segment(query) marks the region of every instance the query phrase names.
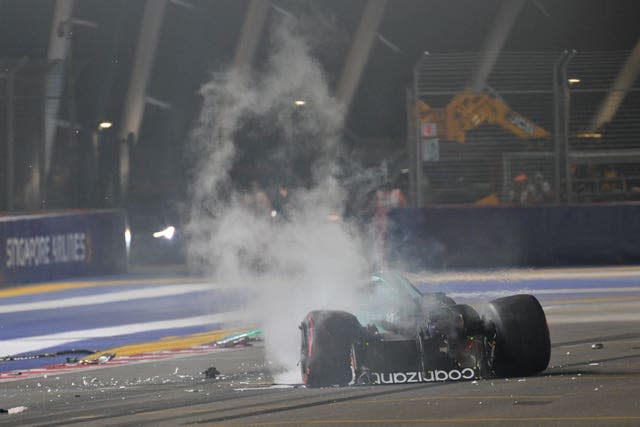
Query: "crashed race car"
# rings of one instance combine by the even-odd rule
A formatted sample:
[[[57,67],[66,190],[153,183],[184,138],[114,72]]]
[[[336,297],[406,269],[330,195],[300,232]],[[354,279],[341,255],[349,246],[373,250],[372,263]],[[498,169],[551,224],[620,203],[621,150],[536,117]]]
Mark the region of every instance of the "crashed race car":
[[[303,383],[309,387],[385,384],[421,383],[529,376],[542,372],[547,368],[550,357],[550,336],[544,312],[538,300],[532,295],[521,294],[495,299],[475,309],[467,304],[458,304],[442,293],[422,293],[400,274],[393,272],[374,274],[370,282],[360,290],[354,314],[346,311],[311,311],[301,323],[301,365]]]

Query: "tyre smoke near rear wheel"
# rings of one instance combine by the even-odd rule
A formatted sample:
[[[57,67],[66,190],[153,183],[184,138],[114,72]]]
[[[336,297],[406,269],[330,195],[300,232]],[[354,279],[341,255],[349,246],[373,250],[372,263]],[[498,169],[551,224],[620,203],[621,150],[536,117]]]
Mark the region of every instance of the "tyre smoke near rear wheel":
[[[358,339],[362,328],[356,317],[349,313],[341,311],[312,311],[305,318],[300,327],[302,333],[301,348],[301,367],[303,384],[314,387],[337,385],[347,385],[353,380],[353,373],[351,365],[351,346]]]

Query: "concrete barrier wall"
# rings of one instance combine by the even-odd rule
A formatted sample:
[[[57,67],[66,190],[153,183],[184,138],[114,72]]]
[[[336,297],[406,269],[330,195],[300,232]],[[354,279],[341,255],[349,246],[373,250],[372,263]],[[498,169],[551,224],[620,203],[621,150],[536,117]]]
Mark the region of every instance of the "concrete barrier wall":
[[[127,263],[127,252],[125,242],[126,215],[122,212],[110,210],[47,214],[0,217],[0,243],[3,249],[0,255],[0,284],[48,280],[77,276],[114,274],[126,271]]]
[[[392,264],[413,270],[425,268],[486,268],[520,266],[559,266],[624,264],[640,262],[640,204],[612,205],[528,206],[464,206],[396,209],[389,213],[389,226],[387,236],[387,258]]]

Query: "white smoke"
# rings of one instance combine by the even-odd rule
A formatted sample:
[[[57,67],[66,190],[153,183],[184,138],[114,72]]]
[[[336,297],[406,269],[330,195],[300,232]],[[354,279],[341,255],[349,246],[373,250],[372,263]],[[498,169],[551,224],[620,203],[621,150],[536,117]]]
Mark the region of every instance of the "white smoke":
[[[348,196],[339,178],[348,172],[339,166],[341,128],[343,124],[343,109],[330,93],[321,65],[313,59],[307,44],[290,24],[284,23],[273,31],[268,63],[264,69],[252,74],[246,70],[231,69],[216,75],[202,88],[203,104],[198,126],[194,135],[200,161],[193,183],[189,230],[189,259],[216,280],[245,291],[248,295],[247,322],[258,322],[263,329],[267,356],[274,365],[295,372],[300,353],[297,325],[311,309],[349,309],[353,288],[368,279],[369,267],[362,240],[354,227],[342,221],[328,221],[327,216],[342,213]],[[279,130],[282,147],[272,152],[268,160],[286,166],[288,157],[302,151],[313,152],[313,160],[309,165],[312,179],[303,186],[292,188],[289,221],[275,221],[267,215],[256,214],[242,203],[244,195],[235,187],[230,174],[238,153],[234,138],[248,122]],[[298,98],[307,102],[302,110],[293,103]]]

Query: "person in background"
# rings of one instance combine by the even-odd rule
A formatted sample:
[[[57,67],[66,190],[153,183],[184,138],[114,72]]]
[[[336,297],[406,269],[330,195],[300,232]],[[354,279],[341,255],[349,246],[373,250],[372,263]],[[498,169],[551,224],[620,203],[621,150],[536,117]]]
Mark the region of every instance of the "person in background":
[[[535,172],[533,181],[527,184],[525,190],[521,196],[521,203],[526,204],[534,204],[547,203],[552,201],[551,185],[545,180],[541,172]]]
[[[509,203],[522,203],[522,199],[524,194],[525,194],[528,182],[528,177],[523,171],[513,178],[512,185],[507,197]]]
[[[255,180],[251,182],[249,192],[244,195],[243,200],[243,204],[258,217],[265,216],[271,216],[272,206],[270,199],[262,189],[259,183]]]
[[[387,181],[380,187],[376,193],[375,200],[375,209],[373,225],[374,229],[374,264],[380,268],[383,264],[388,218],[388,214],[391,209],[405,207],[407,206],[407,202],[403,192],[397,185],[393,185]]]
[[[275,212],[275,216],[280,216],[281,219],[287,220],[289,219],[290,199],[290,193],[288,188],[284,184],[278,185],[277,191],[273,195],[271,200],[272,202],[272,208]]]

